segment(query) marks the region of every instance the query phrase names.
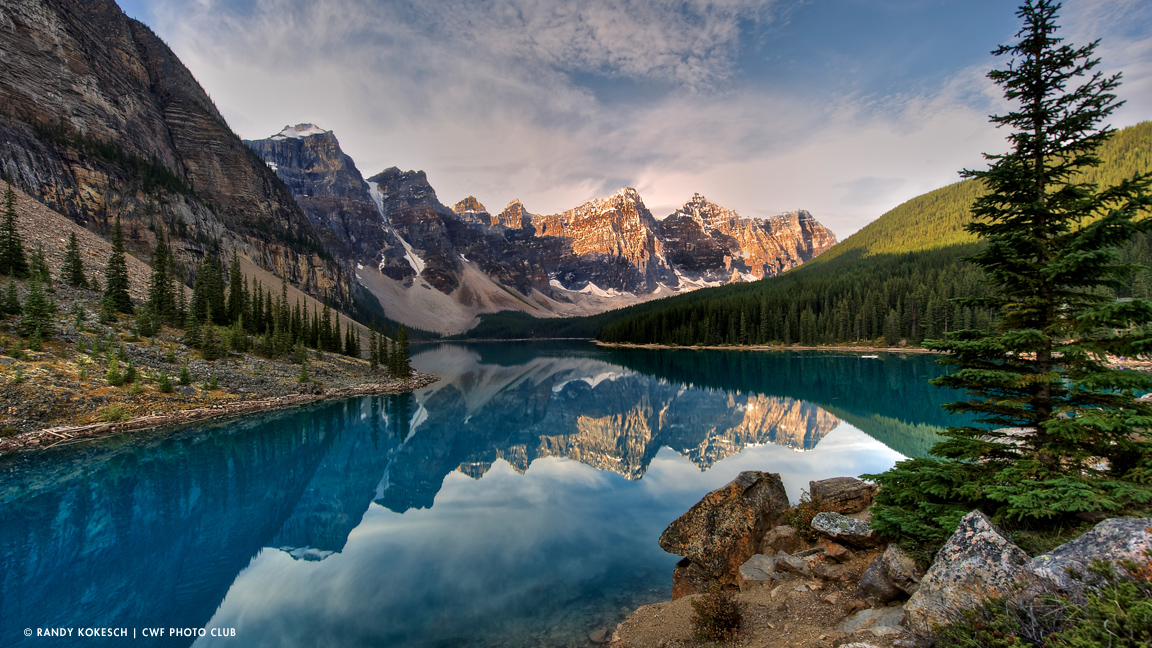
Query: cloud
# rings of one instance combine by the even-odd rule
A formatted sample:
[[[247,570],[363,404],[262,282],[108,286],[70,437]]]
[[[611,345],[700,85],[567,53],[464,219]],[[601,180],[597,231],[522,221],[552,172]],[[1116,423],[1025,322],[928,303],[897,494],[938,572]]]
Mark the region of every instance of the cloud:
[[[981,164],[980,152],[1003,150],[1003,135],[986,122],[1003,104],[984,74],[995,63],[982,44],[965,67],[941,69],[893,92],[863,83],[841,84],[842,72],[781,85],[770,69],[805,52],[771,50],[796,2],[739,0],[668,2],[653,0],[449,0],[433,3],[376,2],[371,0],[255,0],[241,7],[221,0],[158,0],[148,5],[146,20],[167,40],[217,102],[228,121],[245,138],[267,137],[288,124],[311,121],[332,130],[366,176],[390,166],[426,170],[442,201],[450,204],[470,193],[494,210],[519,197],[530,211],[553,214],[626,185],[636,186],[657,218],[666,215],[697,191],[747,216],[761,216],[792,208],[808,208],[842,238],[903,200],[956,180],[959,168]],[[1152,106],[1152,57],[1146,35],[1148,9],[1136,1],[1072,0],[1064,10],[1071,35],[1096,34],[1106,37],[1100,53],[1125,69],[1124,97],[1140,96],[1117,114],[1117,124],[1133,123]],[[760,76],[740,67],[753,55],[776,61]],[[894,55],[862,51],[852,65],[861,69]],[[815,32],[798,34],[806,49],[822,36]],[[820,20],[837,20],[831,10]]]

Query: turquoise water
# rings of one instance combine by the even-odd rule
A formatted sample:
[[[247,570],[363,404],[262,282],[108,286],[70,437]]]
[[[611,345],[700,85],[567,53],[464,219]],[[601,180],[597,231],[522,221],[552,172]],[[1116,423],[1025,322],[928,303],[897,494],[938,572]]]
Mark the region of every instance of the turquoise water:
[[[880,354],[875,358],[830,353],[607,350],[583,343],[428,345],[413,356],[414,366],[443,380],[411,395],[362,398],[131,439],[103,440],[0,461],[0,646],[74,645],[80,628],[124,628],[128,638],[84,637],[84,645],[247,646],[588,646],[587,633],[616,623],[635,606],[669,597],[675,558],[656,546],[661,531],[703,495],[747,469],[780,472],[793,501],[810,480],[884,470],[904,456],[924,453],[945,417],[938,405],[950,398],[924,382],[941,371],[929,356]],[[25,629],[72,628],[73,638],[24,637]],[[163,628],[164,638],[143,638],[145,629]],[[170,636],[183,627],[191,636]]]

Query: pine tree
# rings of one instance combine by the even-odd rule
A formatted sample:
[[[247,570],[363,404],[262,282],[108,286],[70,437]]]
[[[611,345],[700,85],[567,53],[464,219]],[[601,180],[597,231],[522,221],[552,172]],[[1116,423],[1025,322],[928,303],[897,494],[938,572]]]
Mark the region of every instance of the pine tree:
[[[319,328],[320,330],[317,343],[317,348],[323,350],[327,351],[331,349],[332,336],[331,317],[331,311],[326,300],[325,300],[323,307]]]
[[[158,331],[159,324],[166,323],[174,325],[178,323],[176,312],[175,297],[173,291],[170,273],[169,256],[164,237],[163,227],[157,227],[157,244],[152,256],[152,269],[149,281],[147,308],[151,311],[150,315]]]
[[[226,306],[229,322],[237,322],[244,313],[246,306],[244,283],[244,278],[241,272],[238,253],[234,248],[229,273],[229,286]]]
[[[373,373],[378,369],[379,363],[379,353],[377,335],[375,329],[375,324],[373,321],[373,325],[369,332],[369,352],[368,350],[370,368]]]
[[[62,272],[62,277],[67,284],[74,287],[88,288],[88,281],[84,271],[81,254],[75,231],[70,232],[65,254],[64,265]]]
[[[192,308],[188,308],[184,326],[183,343],[190,348],[198,348],[201,344],[201,326],[200,319]]]
[[[977,321],[976,313],[993,309],[999,314],[995,330],[960,330],[930,345],[949,354],[945,361],[956,369],[933,383],[967,392],[969,399],[948,405],[950,411],[974,416],[975,424],[947,428],[946,438],[931,450],[936,457],[902,462],[876,479],[882,484],[874,511],[874,527],[884,534],[932,545],[945,541],[965,513],[977,507],[1004,525],[1040,529],[1072,521],[1076,515],[1118,515],[1152,503],[1152,442],[1143,434],[1152,424],[1152,404],[1136,400],[1140,394],[1152,390],[1152,376],[1108,367],[1104,354],[1129,356],[1152,352],[1152,302],[1139,299],[1122,303],[1099,289],[1114,287],[1135,268],[1118,262],[1115,248],[1149,227],[1150,221],[1136,219],[1152,206],[1152,176],[1145,174],[1102,188],[1083,180],[1083,172],[1098,165],[1097,149],[1113,131],[1099,125],[1120,104],[1113,93],[1120,78],[1099,73],[1093,54],[1098,42],[1076,49],[1055,36],[1058,3],[1048,0],[1026,0],[1017,15],[1025,22],[1016,44],[999,48],[994,54],[1013,57],[1007,68],[989,73],[1016,109],[991,121],[1012,128],[1009,153],[985,156],[992,163],[987,171],[964,171],[965,176],[981,179],[989,191],[975,202],[975,221],[966,227],[988,243],[969,260],[984,270],[993,290],[987,297],[961,299],[962,317]]]
[[[389,350],[389,346],[390,342],[385,333],[380,333],[379,336],[378,348],[379,358],[378,363],[390,372],[391,364],[391,356]]]
[[[408,337],[406,327],[401,325],[397,336],[396,349],[395,353],[396,357],[397,377],[407,377],[411,375]]]
[[[2,303],[0,303],[0,311],[5,315],[19,315],[23,313],[23,308],[17,292],[15,281],[9,280],[5,289]]]
[[[21,321],[21,327],[25,335],[30,335],[36,331],[40,331],[41,335],[46,338],[51,337],[54,328],[52,318],[56,311],[56,305],[46,296],[39,278],[34,276],[30,283],[28,292],[23,307],[23,317]]]
[[[117,216],[114,224],[111,254],[105,268],[105,280],[104,301],[110,311],[114,312],[130,314],[134,311],[129,293],[129,281],[123,241],[123,235],[119,216]]]
[[[15,196],[10,176],[5,194],[5,211],[3,224],[0,228],[0,274],[18,278],[25,278],[29,276],[30,271],[20,235],[16,223]]]
[[[256,334],[262,334],[265,328],[264,321],[264,304],[262,284],[256,279],[253,286],[251,310],[252,309],[251,333]]]
[[[43,251],[42,245],[38,244],[36,251],[31,260],[31,275],[37,278],[47,286],[51,286],[51,277],[49,267]]]

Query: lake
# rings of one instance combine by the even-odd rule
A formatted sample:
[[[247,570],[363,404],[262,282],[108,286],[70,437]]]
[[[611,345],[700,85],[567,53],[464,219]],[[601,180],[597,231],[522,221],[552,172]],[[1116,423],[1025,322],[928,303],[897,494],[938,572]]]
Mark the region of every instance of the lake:
[[[905,456],[924,455],[948,418],[938,405],[955,397],[926,383],[942,371],[928,355],[613,349],[576,342],[432,344],[415,349],[412,365],[443,380],[412,394],[360,398],[130,438],[108,439],[0,460],[0,645],[73,645],[81,629],[124,629],[128,637],[84,637],[84,645],[227,646],[588,646],[587,633],[617,623],[636,606],[670,598],[672,568],[678,559],[656,546],[662,530],[706,493],[746,470],[779,472],[793,502],[812,479],[883,471]],[[73,639],[34,636],[51,628],[73,629]]]

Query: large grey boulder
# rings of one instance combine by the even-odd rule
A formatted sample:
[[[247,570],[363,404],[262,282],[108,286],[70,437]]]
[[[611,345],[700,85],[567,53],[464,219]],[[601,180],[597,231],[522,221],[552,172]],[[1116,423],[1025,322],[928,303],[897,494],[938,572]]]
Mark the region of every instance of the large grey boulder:
[[[904,607],[908,626],[914,633],[928,635],[934,625],[943,625],[952,621],[959,610],[978,606],[985,598],[1010,594],[1014,590],[1019,579],[1026,574],[1025,566],[1030,557],[1012,542],[979,511],[972,511],[961,520],[957,530],[938,553],[934,562],[922,579],[919,587]]]
[[[807,561],[799,557],[790,555],[785,552],[780,551],[775,558],[777,568],[783,571],[791,572],[804,577],[811,577],[812,573],[811,568]]]
[[[740,586],[742,590],[766,583],[775,582],[776,560],[772,557],[761,554],[755,554],[739,568]]]
[[[870,630],[874,635],[879,636],[898,634],[904,631],[901,625],[904,620],[904,611],[899,607],[887,607],[889,608],[864,609],[850,616],[839,625],[838,631],[846,634],[850,634],[864,630]]]
[[[659,538],[659,546],[667,552],[683,556],[699,567],[700,572],[725,584],[738,586],[738,573],[740,566],[756,553],[761,540],[767,531],[776,525],[789,505],[787,495],[779,475],[747,470],[726,485],[707,494],[686,513],[671,523]]]
[[[809,492],[813,500],[817,500],[827,509],[843,514],[856,513],[869,507],[872,503],[874,496],[878,490],[878,486],[852,477],[837,477],[818,481],[810,481]]]
[[[888,579],[882,555],[876,557],[861,576],[859,582],[859,594],[872,597],[883,604],[903,597],[905,593]]]
[[[879,545],[881,540],[878,534],[872,529],[868,523],[834,512],[821,512],[812,519],[810,526],[814,531],[839,543],[861,548],[870,548]]]
[[[914,594],[917,590],[925,572],[921,567],[896,544],[892,543],[886,549],[882,557],[883,566],[889,581],[895,586],[909,595]]]
[[[1094,529],[1044,555],[1038,556],[1027,564],[1028,571],[1062,591],[1077,594],[1086,582],[1091,583],[1096,578],[1088,570],[1094,559],[1111,562],[1115,565],[1124,560],[1138,561],[1147,559],[1147,552],[1152,550],[1152,518],[1112,518],[1099,523]]]

